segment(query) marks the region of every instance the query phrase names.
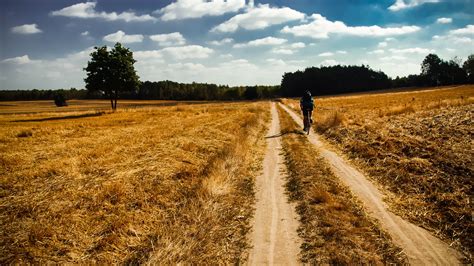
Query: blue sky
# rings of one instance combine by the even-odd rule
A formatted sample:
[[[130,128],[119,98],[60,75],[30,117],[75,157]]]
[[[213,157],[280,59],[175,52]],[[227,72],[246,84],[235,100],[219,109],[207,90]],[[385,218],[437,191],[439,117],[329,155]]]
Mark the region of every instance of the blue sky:
[[[232,85],[279,84],[283,73],[313,66],[341,64],[369,65],[376,70],[381,70],[393,77],[419,73],[421,60],[429,53],[435,53],[447,60],[457,56],[464,60],[474,52],[474,0],[279,0],[275,1],[223,0],[175,0],[169,1],[127,0],[68,1],[64,0],[1,0],[0,5],[0,89],[32,89],[83,88],[85,73],[82,69],[86,65],[93,47],[105,45],[112,46],[117,40],[132,50],[137,61],[136,68],[141,80],[159,81],[167,79],[179,82],[206,82]]]

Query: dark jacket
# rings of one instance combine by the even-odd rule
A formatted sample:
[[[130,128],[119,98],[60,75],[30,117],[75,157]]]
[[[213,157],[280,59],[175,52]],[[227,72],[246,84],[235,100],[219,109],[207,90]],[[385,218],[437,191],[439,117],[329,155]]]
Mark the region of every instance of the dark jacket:
[[[312,97],[308,95],[305,95],[301,98],[300,103],[300,108],[304,110],[313,110],[314,106],[314,102]]]

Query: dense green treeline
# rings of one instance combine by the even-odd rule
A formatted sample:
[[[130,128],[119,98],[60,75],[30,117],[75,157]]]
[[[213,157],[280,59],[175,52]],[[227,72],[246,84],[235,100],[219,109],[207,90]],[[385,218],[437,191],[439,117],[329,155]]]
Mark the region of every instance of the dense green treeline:
[[[268,98],[273,97],[279,93],[279,86],[248,86],[230,87],[226,85],[221,85],[202,83],[194,83],[188,84],[169,81],[163,81],[155,82],[145,81],[140,84],[138,90],[129,92],[121,92],[119,99],[165,100],[248,100]],[[34,100],[53,100],[58,95],[62,95],[67,99],[108,99],[108,96],[100,92],[83,89],[79,90],[72,88],[69,90],[36,90],[6,90],[0,91],[0,100],[5,101]]]
[[[5,101],[10,101],[33,100],[52,100],[59,95],[63,95],[67,99],[89,99],[100,98],[101,96],[96,93],[92,93],[85,89],[76,90],[76,88],[72,88],[68,90],[63,89],[55,90],[40,90],[36,89],[30,90],[0,90],[0,100]]]
[[[269,98],[279,93],[279,86],[248,86],[230,87],[226,85],[221,85],[202,83],[195,83],[187,84],[170,81],[165,81],[153,82],[147,81],[142,83],[136,95],[128,95],[132,98],[143,99],[183,100],[245,100]]]
[[[282,80],[281,87],[281,92],[283,96],[290,97],[294,97],[302,95],[305,90],[309,90],[316,95],[322,95],[346,93],[371,90],[387,89],[391,87],[391,80],[386,74],[380,71],[376,72],[366,66],[346,66],[336,65],[338,66],[320,67],[313,67],[307,68],[303,71],[297,71],[293,73],[285,73]]]
[[[294,97],[301,96],[305,90],[309,90],[315,95],[332,95],[336,94],[369,91],[394,88],[409,87],[442,86],[459,84],[474,83],[474,55],[470,55],[464,63],[460,59],[456,57],[448,61],[443,60],[434,54],[428,54],[421,64],[421,73],[417,75],[410,75],[406,77],[391,79],[383,71],[374,71],[368,66],[341,66],[341,65],[325,67],[326,66],[306,68],[304,71],[299,71],[284,74],[281,85],[281,95],[287,97]],[[399,67],[403,67],[402,63]]]
[[[474,84],[474,54],[469,56],[463,64],[462,60],[456,57],[448,61],[446,61],[440,58],[435,54],[428,54],[421,64],[421,73],[418,75],[410,75],[406,77],[396,77],[392,82],[392,87],[407,87],[436,86],[462,84]]]

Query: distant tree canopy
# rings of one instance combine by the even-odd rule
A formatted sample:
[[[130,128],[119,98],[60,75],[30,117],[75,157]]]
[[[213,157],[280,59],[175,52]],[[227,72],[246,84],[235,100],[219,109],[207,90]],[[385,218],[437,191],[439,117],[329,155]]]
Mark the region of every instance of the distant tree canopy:
[[[316,95],[323,95],[367,91],[384,89],[406,87],[440,86],[469,83],[474,84],[474,55],[470,55],[461,67],[462,60],[456,57],[448,61],[444,61],[435,54],[428,54],[421,64],[421,73],[418,75],[410,75],[406,77],[391,79],[386,74],[381,71],[375,71],[366,66],[344,66],[314,67],[308,68],[303,71],[297,71],[293,73],[284,73],[281,85],[281,95],[289,97],[301,96],[305,90],[309,90]]]
[[[327,66],[306,68],[304,71],[297,71],[293,73],[284,73],[281,85],[281,92],[283,96],[292,97],[302,95],[305,90],[309,90],[316,95],[322,95],[346,93],[360,91],[364,91],[384,89],[391,87],[391,81],[387,75],[381,71],[375,71],[366,66],[344,66],[339,65],[335,66]]]
[[[425,77],[426,77],[426,81],[428,84],[426,85],[437,86],[440,82],[440,77],[442,74],[442,70],[441,65],[442,61],[437,55],[433,54],[430,54],[426,56],[421,65],[421,75]]]
[[[107,50],[107,46],[99,47],[94,47],[95,51],[91,53],[91,61],[89,61],[87,67],[83,69],[87,72],[87,76],[84,80],[86,84],[86,88],[91,91],[99,91],[105,94],[110,99],[112,108],[115,111],[117,107],[117,100],[120,94],[124,92],[128,92],[137,90],[140,82],[133,65],[137,61],[133,59],[133,53],[127,48],[123,47],[120,43],[116,43],[114,47],[110,52]]]
[[[84,89],[78,90],[75,88],[69,88],[71,89],[49,90],[41,90],[37,89],[29,90],[4,90],[0,91],[0,100],[5,101],[35,100],[54,100],[54,97],[58,92],[63,93],[66,99],[96,99],[102,96],[100,93],[93,93],[88,91]]]
[[[467,78],[468,83],[473,84],[474,84],[474,54],[471,54],[468,58],[464,63],[463,66],[463,70],[466,72]]]
[[[269,98],[278,94],[279,90],[279,86],[246,86],[230,87],[226,85],[220,85],[194,82],[190,84],[179,83],[171,81],[162,81],[156,82],[145,81],[141,85],[136,96],[128,95],[132,98],[145,99],[182,100],[240,100],[245,99],[249,100],[256,99]]]
[[[463,65],[461,58],[455,57],[448,61],[444,61],[435,54],[430,54],[426,56],[421,65],[421,73],[418,75],[410,75],[406,77],[397,77],[392,82],[392,87],[435,86],[439,86],[461,84],[469,83],[474,84],[474,65],[474,55],[470,55]]]
[[[167,80],[167,81],[152,82],[148,81],[142,82],[138,88],[139,90],[122,92],[119,96],[123,99],[163,100],[203,100],[207,101],[220,100],[254,100],[274,97],[279,95],[280,86],[242,86],[230,87],[226,85],[221,85],[202,83],[179,83]],[[78,90],[72,88],[69,90],[9,90],[0,91],[0,101],[31,100],[54,100],[57,92],[63,93],[67,99],[109,99],[108,95],[102,93],[98,91]]]
[[[461,60],[456,57],[449,61],[445,61],[441,59],[435,54],[430,54],[425,57],[422,63],[421,68],[421,75],[424,81],[424,85],[433,86],[445,85],[460,84],[465,83],[467,78],[466,72],[462,69],[461,64]]]

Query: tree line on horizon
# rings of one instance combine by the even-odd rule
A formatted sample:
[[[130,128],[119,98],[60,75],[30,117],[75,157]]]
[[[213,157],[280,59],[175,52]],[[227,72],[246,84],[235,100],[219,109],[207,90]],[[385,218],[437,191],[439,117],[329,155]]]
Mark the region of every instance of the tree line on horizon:
[[[474,84],[474,54],[470,55],[464,63],[459,58],[455,57],[448,61],[443,60],[435,54],[428,54],[421,64],[421,73],[417,75],[410,75],[406,77],[397,77],[393,79],[389,77],[382,71],[374,71],[368,66],[363,65],[359,66],[350,66],[339,65],[331,66],[311,67],[307,68],[303,71],[290,72],[283,75],[281,86],[281,95],[285,97],[294,97],[301,96],[306,90],[310,90],[313,95],[332,95],[345,93],[362,92],[407,87],[418,87],[441,86],[461,84]],[[399,67],[403,67],[402,63]]]
[[[146,81],[141,83],[136,91],[128,91],[120,93],[120,99],[147,100],[201,100],[205,101],[220,100],[224,101],[231,100],[245,100],[266,99],[279,96],[280,86],[266,86],[262,85],[250,86],[240,86],[230,87],[227,85],[220,85],[204,83],[180,83],[166,80],[155,82]],[[0,101],[42,100],[52,100],[64,97],[66,99],[110,99],[106,94],[96,91],[92,91],[84,89],[69,88],[71,89],[45,90],[34,89],[32,90],[0,90]]]
[[[140,82],[133,65],[136,61],[133,57],[133,53],[118,42],[109,52],[106,46],[98,47],[91,54],[91,59],[85,69],[87,73],[86,81],[86,89],[52,90],[0,90],[0,100],[39,100],[78,99],[110,99],[112,108],[116,109],[118,99],[169,100],[249,100],[279,97],[297,97],[302,95],[305,90],[309,90],[315,95],[330,95],[405,87],[440,86],[458,84],[474,83],[474,54],[469,56],[464,63],[456,57],[448,61],[442,60],[435,54],[428,54],[421,64],[421,74],[392,79],[382,71],[374,71],[368,66],[343,65],[312,67],[307,68],[303,71],[284,73],[280,86],[242,86],[230,87],[226,85],[220,85],[204,83],[180,83],[167,80],[155,82],[148,81]]]

